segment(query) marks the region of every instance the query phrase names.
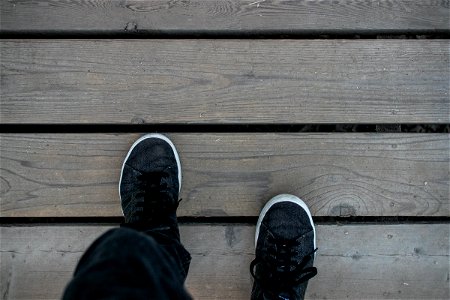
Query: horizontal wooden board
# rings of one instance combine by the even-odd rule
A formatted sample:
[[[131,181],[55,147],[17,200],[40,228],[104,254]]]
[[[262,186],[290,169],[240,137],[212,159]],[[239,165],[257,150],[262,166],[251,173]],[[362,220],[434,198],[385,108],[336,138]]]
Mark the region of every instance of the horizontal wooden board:
[[[318,269],[318,275],[309,282],[306,299],[449,299],[449,224],[424,225],[375,225],[347,226],[323,225],[317,226],[318,247],[319,249],[315,264]],[[91,226],[53,226],[37,227],[1,227],[1,254],[2,268],[1,293],[4,299],[58,299],[71,276],[78,260],[90,243],[108,228]],[[251,287],[251,277],[249,273],[249,265],[254,256],[254,226],[224,226],[186,225],[181,227],[182,240],[193,257],[187,281],[187,287],[195,299],[249,299]]]
[[[449,216],[449,176],[450,134],[371,134],[349,133],[314,134],[300,133],[285,134],[265,133],[194,134],[169,134],[177,147],[181,158],[183,173],[182,201],[179,208],[179,216],[257,216],[265,202],[279,193],[292,193],[305,199],[315,216]],[[119,175],[123,159],[138,134],[2,134],[0,150],[1,170],[1,217],[14,217],[121,216],[118,188]]]
[[[224,124],[241,123],[450,123],[449,70],[449,40],[443,40],[46,40],[1,40],[1,123],[111,123],[120,124],[143,123],[220,123]]]
[[[449,30],[449,1],[393,0],[369,0],[365,1],[325,0],[292,1],[282,0],[193,0],[189,1],[147,0],[131,1],[101,0],[89,1],[69,0],[65,1],[43,0],[28,1],[20,0],[0,1],[1,21],[1,32],[97,33],[127,33],[142,32],[158,34],[165,33],[240,33],[244,34],[280,32],[289,34],[296,33],[365,33],[426,31]]]

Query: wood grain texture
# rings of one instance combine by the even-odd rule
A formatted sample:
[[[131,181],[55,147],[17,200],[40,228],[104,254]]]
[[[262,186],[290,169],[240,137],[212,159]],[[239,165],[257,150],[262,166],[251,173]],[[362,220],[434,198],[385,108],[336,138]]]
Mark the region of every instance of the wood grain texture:
[[[348,133],[322,134],[251,134],[169,134],[177,147],[181,158],[183,174],[182,201],[178,210],[180,216],[257,216],[265,203],[272,197],[280,193],[291,193],[299,196],[306,201],[315,216],[449,216],[449,148],[450,134],[367,134]],[[123,160],[129,148],[138,135],[125,134],[1,134],[1,217],[72,216],[121,216],[118,188],[119,175]]]
[[[150,0],[117,1],[113,0],[70,0],[66,1],[46,0],[2,0],[0,8],[1,12],[1,31],[5,32],[122,33],[136,32],[163,33],[183,33],[187,32],[200,33],[260,33],[278,31],[282,33],[375,33],[397,31],[424,31],[449,30],[449,1],[393,0],[316,0],[300,1],[278,0],[192,0],[188,1]]]
[[[199,123],[203,124],[218,123],[406,123],[450,123],[449,70],[449,40],[213,40],[1,40],[1,123]]]
[[[318,275],[309,282],[306,299],[449,299],[449,224],[421,225],[410,225],[376,225],[348,226],[321,225],[317,226],[318,247],[319,249],[315,264],[318,269]],[[90,243],[109,227],[91,226],[55,226],[41,227],[1,227],[1,293],[4,299],[59,299],[64,288],[71,277],[77,262]],[[249,299],[251,287],[251,277],[249,273],[249,265],[254,256],[254,226],[215,226],[185,225],[180,228],[183,243],[193,256],[186,286],[196,299]]]

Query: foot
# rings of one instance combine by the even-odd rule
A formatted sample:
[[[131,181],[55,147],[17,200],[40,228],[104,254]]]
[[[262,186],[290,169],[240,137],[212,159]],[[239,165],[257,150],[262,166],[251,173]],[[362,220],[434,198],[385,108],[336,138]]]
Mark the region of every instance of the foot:
[[[256,257],[249,267],[254,280],[251,300],[262,299],[303,299],[305,294],[308,281],[317,274],[317,270],[313,266],[316,248],[315,235],[315,229],[310,211],[304,202],[294,195],[282,194],[273,198],[266,204],[261,213],[258,220],[255,237]]]
[[[174,145],[168,138],[160,134],[147,134],[138,139],[131,147],[124,161],[122,168],[119,186],[119,190],[123,213],[125,218],[125,223],[134,227],[142,227],[146,229],[158,227],[165,228],[177,226],[176,219],[176,210],[178,206],[180,189],[181,189],[181,167],[179,157]]]

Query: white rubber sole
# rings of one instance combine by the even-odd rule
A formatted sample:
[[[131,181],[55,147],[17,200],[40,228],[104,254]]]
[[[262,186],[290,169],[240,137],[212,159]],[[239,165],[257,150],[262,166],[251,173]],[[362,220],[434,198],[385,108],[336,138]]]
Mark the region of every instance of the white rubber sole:
[[[266,204],[263,208],[258,219],[256,227],[255,242],[255,249],[257,244],[261,224],[266,214],[272,206],[278,203],[283,202],[291,202],[296,204],[302,207],[306,212],[308,216],[313,229],[314,237],[314,249],[316,249],[316,233],[314,224],[311,213],[307,205],[299,198],[293,195],[287,194],[281,194],[274,197],[268,202]]]
[[[177,151],[174,145],[170,139],[163,135],[161,134],[153,133],[151,134],[147,134],[141,137],[133,143],[124,160],[122,165],[119,184],[119,196],[121,200],[121,192],[120,187],[121,185],[123,172],[125,164],[134,148],[141,142],[146,139],[153,138],[155,138],[163,140],[168,143],[171,147],[174,153],[176,160],[178,169],[179,189],[179,193],[181,190],[182,176],[180,159]],[[122,212],[123,214],[123,209]]]

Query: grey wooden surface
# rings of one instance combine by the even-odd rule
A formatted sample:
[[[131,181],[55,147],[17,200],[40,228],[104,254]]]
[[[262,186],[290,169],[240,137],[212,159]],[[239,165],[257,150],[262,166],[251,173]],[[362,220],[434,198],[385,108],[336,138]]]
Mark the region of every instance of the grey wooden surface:
[[[232,40],[192,39],[150,40],[40,39],[24,40],[0,40],[0,124],[188,124],[419,123],[450,123],[449,70],[449,40],[307,40]],[[362,134],[184,133],[170,135],[180,151],[184,177],[179,216],[256,216],[268,198],[283,192],[296,194],[305,200],[315,216],[411,216],[420,217],[449,216],[450,134]],[[277,0],[141,0],[126,1],[104,0],[0,0],[0,33],[96,35],[121,34],[222,34],[239,37],[249,34],[334,34],[449,33],[449,1],[389,0],[323,0],[299,1]],[[6,133],[0,135],[0,217],[96,217],[121,215],[117,186],[122,160],[138,134],[22,134]],[[316,262],[320,274],[309,283],[307,299],[449,299],[449,224],[317,225],[319,251]],[[47,226],[31,223],[25,226],[0,227],[0,299],[59,299],[82,253],[97,237],[112,226],[69,224]],[[219,225],[183,224],[181,228],[182,240],[193,256],[187,287],[196,299],[249,299],[251,284],[249,264],[253,257],[254,226],[239,224]]]
[[[1,14],[1,31],[10,32],[93,33],[128,33],[133,32],[166,33],[236,33],[240,34],[280,32],[285,33],[337,33],[354,34],[423,31],[433,32],[438,31],[449,31],[449,1],[393,0],[318,0],[298,1],[276,0],[197,0],[187,1],[153,0],[130,1],[102,0],[69,0],[65,1],[43,0],[28,1],[18,0],[2,0],[0,8]]]
[[[306,201],[315,216],[449,216],[449,134],[388,134],[336,133],[323,134],[301,133],[286,134],[264,133],[221,133],[183,133],[169,135],[177,147],[181,158],[183,173],[183,183],[179,213],[183,216],[257,216],[261,208],[267,200],[279,193],[290,193],[298,195]],[[74,216],[121,216],[118,188],[119,175],[123,160],[131,145],[140,135],[136,134],[2,134],[0,147],[1,175],[1,217]]]
[[[1,123],[108,123],[121,124],[144,123],[185,123],[218,124],[283,123],[287,124],[304,123],[450,123],[449,70],[449,40],[194,40],[4,40],[0,42],[2,76],[1,85]]]
[[[318,248],[319,249],[315,264],[318,269],[318,275],[310,281],[306,299],[449,299],[449,224],[408,224],[406,225],[365,225],[353,226],[317,225]],[[64,226],[0,227],[2,237],[1,268],[1,291],[2,299],[58,299],[70,278],[77,263],[83,252],[95,238],[109,228],[104,226],[75,226]],[[249,299],[251,287],[251,277],[249,273],[249,263],[254,257],[254,227],[235,224],[231,226],[209,225],[187,225],[181,226],[182,241],[193,257],[186,286],[196,299]]]

